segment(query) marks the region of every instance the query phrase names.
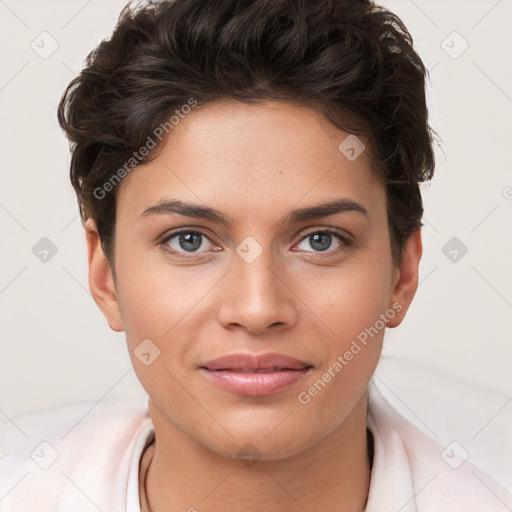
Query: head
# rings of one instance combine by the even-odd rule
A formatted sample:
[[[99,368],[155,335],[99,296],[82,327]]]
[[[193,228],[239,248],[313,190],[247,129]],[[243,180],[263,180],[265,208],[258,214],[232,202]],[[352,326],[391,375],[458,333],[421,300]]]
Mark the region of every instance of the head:
[[[233,458],[244,443],[253,441],[269,458],[290,455],[321,440],[345,420],[364,393],[380,355],[385,328],[399,326],[415,294],[421,250],[422,201],[419,185],[433,176],[434,160],[425,99],[425,68],[412,46],[412,38],[396,15],[366,0],[300,1],[176,0],[156,2],[146,6],[126,7],[111,38],[102,42],[87,58],[85,69],[67,87],[59,107],[59,121],[72,145],[71,180],[76,192],[88,242],[90,285],[93,297],[115,331],[125,331],[133,367],[149,395],[154,421],[171,424],[213,450]],[[308,362],[312,368],[297,384],[267,396],[244,396],[221,389],[206,380],[200,370],[208,360],[236,352],[259,354],[275,351]],[[273,436],[266,437],[292,405],[297,411]],[[139,358],[141,345],[150,355],[144,362]],[[204,405],[222,424],[205,413]],[[198,396],[204,407],[190,401]]]

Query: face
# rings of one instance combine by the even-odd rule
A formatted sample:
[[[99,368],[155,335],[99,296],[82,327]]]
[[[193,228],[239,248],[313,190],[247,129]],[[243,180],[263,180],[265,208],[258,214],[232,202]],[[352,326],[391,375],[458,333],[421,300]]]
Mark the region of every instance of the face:
[[[337,148],[347,136],[314,110],[282,102],[269,102],[255,106],[233,101],[222,101],[193,110],[177,124],[155,160],[128,175],[118,189],[115,246],[115,285],[93,228],[88,233],[91,290],[113,329],[125,331],[132,364],[150,399],[150,409],[155,428],[176,428],[213,451],[234,458],[243,445],[251,441],[269,459],[290,456],[321,441],[343,424],[363,397],[381,351],[385,325],[392,328],[400,323],[415,292],[421,247],[419,232],[410,238],[399,267],[392,262],[384,188],[372,172],[368,149],[351,161]],[[205,369],[209,362],[222,356],[244,353],[255,356],[273,352],[302,361],[304,370],[293,369],[245,374],[231,368]],[[330,209],[311,209],[330,203]]]

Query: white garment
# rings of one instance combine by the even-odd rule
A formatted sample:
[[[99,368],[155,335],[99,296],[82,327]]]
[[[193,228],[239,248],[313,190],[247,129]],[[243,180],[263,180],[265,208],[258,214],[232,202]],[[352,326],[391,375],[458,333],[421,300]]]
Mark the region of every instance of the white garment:
[[[132,458],[129,471],[127,491],[127,507],[126,512],[140,512],[139,481],[139,468],[140,460],[146,446],[154,440],[154,427],[151,425],[142,433],[137,442]]]
[[[154,432],[147,406],[122,404],[94,416],[88,416],[69,432],[65,429],[47,436],[43,443],[37,442],[0,459],[0,512],[124,512],[140,512],[138,485],[139,461],[145,446],[153,440]],[[374,439],[374,457],[366,512],[504,512],[512,507],[512,496],[502,487],[467,461],[463,462],[453,451],[446,450],[410,423],[395,410],[372,383],[369,388],[368,428],[372,431]]]

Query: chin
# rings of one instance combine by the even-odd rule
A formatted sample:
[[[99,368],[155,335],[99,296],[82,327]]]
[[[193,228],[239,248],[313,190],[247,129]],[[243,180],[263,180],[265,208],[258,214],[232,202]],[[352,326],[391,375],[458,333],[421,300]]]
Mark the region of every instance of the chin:
[[[225,458],[242,460],[246,458],[264,461],[273,461],[291,457],[307,449],[323,438],[328,432],[312,432],[308,429],[304,428],[307,423],[300,425],[291,425],[292,414],[282,422],[288,416],[289,411],[277,421],[257,422],[252,421],[250,416],[247,416],[246,424],[230,427],[229,422],[222,425],[230,432],[231,437],[223,430],[224,435],[219,438],[217,429],[209,428],[207,434],[200,443],[207,447],[211,451],[217,453]],[[283,424],[290,422],[287,429]]]

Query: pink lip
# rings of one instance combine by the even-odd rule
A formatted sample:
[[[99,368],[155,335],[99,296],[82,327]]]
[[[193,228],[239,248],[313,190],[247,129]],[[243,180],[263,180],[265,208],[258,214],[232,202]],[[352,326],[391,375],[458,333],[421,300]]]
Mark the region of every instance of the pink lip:
[[[235,393],[254,396],[271,394],[283,390],[302,379],[311,370],[312,365],[304,361],[276,353],[268,353],[256,356],[249,354],[240,353],[225,356],[208,362],[199,368],[206,377],[221,388]]]

